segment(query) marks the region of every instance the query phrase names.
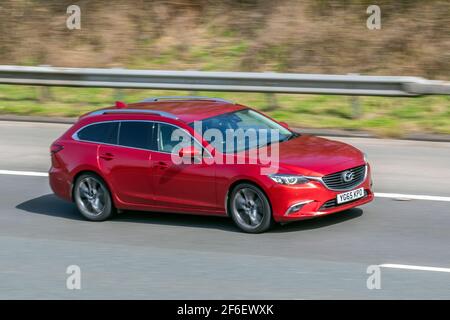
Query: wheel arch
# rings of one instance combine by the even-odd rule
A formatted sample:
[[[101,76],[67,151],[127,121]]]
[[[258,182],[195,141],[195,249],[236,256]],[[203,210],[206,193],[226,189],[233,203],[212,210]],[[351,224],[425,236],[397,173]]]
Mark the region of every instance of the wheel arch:
[[[245,178],[240,178],[232,182],[228,188],[224,201],[226,214],[229,217],[231,217],[229,211],[229,205],[230,203],[229,198],[234,189],[239,185],[245,183],[250,184],[256,187],[261,190],[261,191],[266,197],[268,201],[271,211],[272,215],[273,213],[272,204],[270,198],[267,193],[264,187],[259,183],[251,179]]]
[[[115,197],[113,193],[113,191],[110,185],[107,181],[102,174],[93,169],[89,168],[84,168],[79,170],[74,174],[72,179],[71,186],[70,195],[73,202],[74,200],[74,187],[77,180],[81,175],[86,174],[93,174],[97,176],[102,179],[103,183],[107,186],[108,189],[111,194],[111,197],[113,201],[114,204],[115,200]]]

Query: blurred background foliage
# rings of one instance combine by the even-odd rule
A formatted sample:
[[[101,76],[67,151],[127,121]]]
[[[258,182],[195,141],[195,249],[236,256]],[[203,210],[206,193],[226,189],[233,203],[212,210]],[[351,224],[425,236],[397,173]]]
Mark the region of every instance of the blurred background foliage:
[[[431,1],[405,0],[401,1],[345,0],[338,1],[322,0],[227,0],[223,1],[203,0],[107,0],[86,1],[62,0],[1,0],[0,5],[0,63],[84,67],[88,66],[239,71],[267,71],[319,73],[357,73],[409,75],[448,79],[450,74],[450,1]],[[375,2],[382,8],[382,30],[369,30],[366,26],[366,8]],[[82,30],[67,30],[65,22],[67,17],[66,8],[72,4],[78,4],[81,9]]]
[[[285,72],[423,76],[427,78],[450,80],[450,1],[425,0],[379,1],[367,0],[222,0],[95,0],[0,0],[0,64],[69,66],[74,67],[116,67],[146,69],[236,71],[270,71]],[[278,109],[269,111],[280,120],[288,120],[300,126],[330,127],[373,130],[381,134],[397,136],[406,132],[419,131],[450,133],[450,105],[448,97],[412,98],[361,98],[364,113],[360,119],[352,119],[348,97],[302,95],[279,95],[277,101]],[[113,89],[85,89],[51,88],[51,99],[39,99],[39,91],[31,87],[0,86],[0,113],[31,113],[67,115],[78,115],[84,107],[89,108],[113,101],[115,94]],[[264,109],[267,102],[263,94],[205,93],[210,95],[231,97],[236,101],[250,103]],[[367,7],[374,3],[381,7],[382,30],[370,30],[366,28]],[[81,30],[68,30],[66,26],[66,8],[73,3],[81,7]],[[124,90],[126,101],[158,93],[149,91]]]

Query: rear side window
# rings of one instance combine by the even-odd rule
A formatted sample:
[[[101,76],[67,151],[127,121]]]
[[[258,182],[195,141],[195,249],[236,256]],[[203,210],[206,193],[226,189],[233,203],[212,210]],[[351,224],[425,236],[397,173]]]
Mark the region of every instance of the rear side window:
[[[129,122],[121,122],[119,136],[119,145],[130,147],[138,148],[142,149],[155,150],[156,144],[156,140],[154,134],[155,128],[155,124],[152,122],[147,122],[131,121]]]
[[[102,143],[113,144],[117,144],[118,126],[118,122],[106,122],[104,123],[99,123],[90,125],[80,130],[77,134],[79,140]]]

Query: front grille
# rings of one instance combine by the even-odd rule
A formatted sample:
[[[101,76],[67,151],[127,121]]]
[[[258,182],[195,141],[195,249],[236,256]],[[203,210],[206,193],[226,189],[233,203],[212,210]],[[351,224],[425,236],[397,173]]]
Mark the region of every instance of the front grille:
[[[368,194],[365,189],[364,192],[364,197],[360,198],[347,202],[339,204],[337,202],[336,198],[334,198],[325,202],[320,208],[319,211],[323,211],[324,210],[333,208],[349,204],[353,202],[361,200],[367,197]]]
[[[331,174],[324,176],[322,179],[324,183],[329,189],[336,190],[347,190],[352,188],[360,184],[364,181],[366,170],[366,165],[361,165],[363,166],[356,167]],[[343,178],[343,174],[346,172],[351,172],[353,175],[353,180],[346,182]]]

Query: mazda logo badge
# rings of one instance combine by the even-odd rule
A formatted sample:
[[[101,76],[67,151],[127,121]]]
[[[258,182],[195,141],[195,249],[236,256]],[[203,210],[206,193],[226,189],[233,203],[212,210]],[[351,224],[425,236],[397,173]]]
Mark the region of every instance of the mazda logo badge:
[[[344,171],[342,174],[342,178],[344,182],[349,182],[353,180],[354,178],[354,173],[351,171]]]

